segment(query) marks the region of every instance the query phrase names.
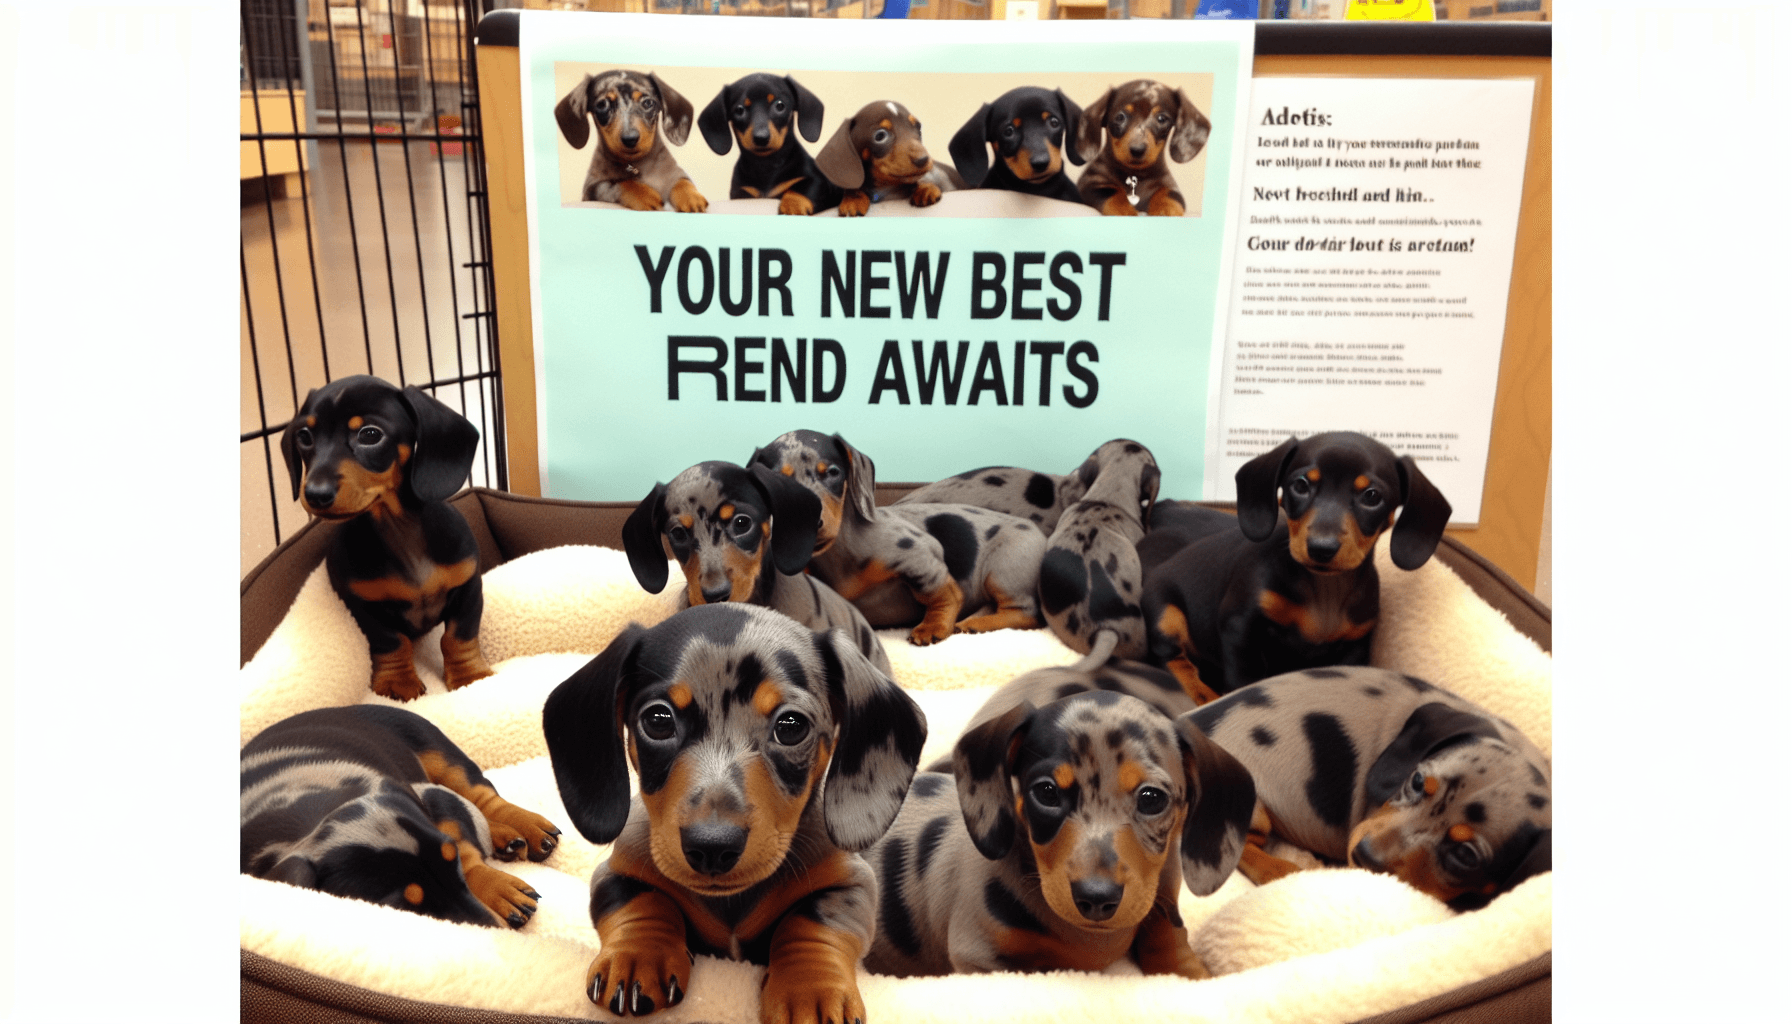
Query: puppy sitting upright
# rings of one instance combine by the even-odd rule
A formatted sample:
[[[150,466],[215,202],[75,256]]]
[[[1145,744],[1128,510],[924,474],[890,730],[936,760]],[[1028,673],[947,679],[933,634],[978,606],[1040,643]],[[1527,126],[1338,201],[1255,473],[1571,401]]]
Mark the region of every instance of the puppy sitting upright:
[[[667,149],[666,141],[682,146],[687,139],[693,116],[691,103],[652,73],[612,70],[595,76],[587,75],[555,107],[556,120],[565,139],[575,149],[583,149],[589,136],[588,117],[598,125],[598,141],[580,194],[585,201],[616,202],[631,210],[660,210],[668,200],[679,212],[702,212],[708,203]]]
[[[1182,216],[1188,206],[1169,170],[1165,155],[1181,164],[1193,160],[1204,146],[1212,129],[1209,121],[1182,90],[1141,78],[1110,89],[1085,110],[1076,139],[1077,150],[1088,163],[1076,186],[1082,201],[1110,216]],[[1107,147],[1101,145],[1104,128],[1108,139]]]
[[[425,692],[413,663],[413,643],[439,624],[446,624],[441,640],[445,683],[450,691],[492,674],[477,641],[483,603],[477,544],[463,516],[445,502],[468,477],[480,435],[468,420],[414,386],[401,389],[373,376],[344,377],[311,391],[281,437],[281,449],[289,470],[294,495],[312,516],[342,522],[325,559],[330,582],[367,638],[372,658],[371,688],[377,694],[406,702]]]
[[[863,216],[873,203],[891,199],[905,199],[916,208],[937,204],[943,193],[965,187],[956,171],[932,159],[921,139],[921,124],[906,107],[891,101],[877,101],[865,106],[851,118],[844,121],[816,157],[817,165],[835,185],[847,190],[839,205],[839,217]]]
[[[984,104],[957,132],[947,147],[959,174],[970,188],[1003,189],[1079,203],[1077,189],[1063,170],[1066,154],[1072,164],[1081,165],[1084,159],[1074,146],[1066,150],[1065,141],[1077,135],[1082,110],[1061,91],[1022,86],[1004,93],[995,102]],[[996,160],[992,167],[986,145],[993,146]]]
[[[1150,658],[1174,671],[1197,703],[1282,672],[1329,665],[1367,663],[1379,610],[1379,579],[1372,554],[1380,534],[1392,527],[1390,555],[1399,569],[1416,570],[1431,557],[1449,521],[1451,507],[1409,456],[1398,457],[1372,437],[1341,431],[1288,440],[1243,465],[1236,474],[1239,530],[1204,535],[1145,571],[1143,607]],[[1278,494],[1287,519],[1279,522]]]
[[[821,172],[796,137],[799,130],[803,139],[814,143],[820,136],[824,110],[822,101],[790,77],[754,73],[724,87],[698,117],[698,126],[708,144],[717,155],[726,155],[737,140],[741,149],[731,179],[729,198],[779,198],[779,214],[808,215],[835,207],[842,194]]]
[[[914,702],[838,633],[818,634],[767,608],[733,603],[691,607],[649,629],[632,624],[605,651],[554,690],[543,708],[543,727],[558,787],[575,826],[592,843],[616,842],[592,878],[590,911],[602,946],[585,979],[588,997],[616,1014],[644,1015],[683,1001],[696,952],[766,965],[760,1020],[799,1024],[865,1020],[855,972],[875,926],[876,881],[859,852],[881,836],[898,812],[925,739],[926,719]],[[639,772],[640,796],[630,801],[629,764]]]
[[[1118,692],[1077,694],[1036,708],[1025,700],[967,730],[953,750],[953,775],[918,775],[894,827],[866,856],[878,870],[878,931],[865,967],[874,973],[906,976],[971,971],[1101,970],[1129,955],[1146,974],[1209,975],[1192,950],[1177,907],[1180,886],[1202,896],[1219,889],[1239,861],[1255,799],[1252,779],[1241,764],[1187,722],[1175,722],[1145,702]]]

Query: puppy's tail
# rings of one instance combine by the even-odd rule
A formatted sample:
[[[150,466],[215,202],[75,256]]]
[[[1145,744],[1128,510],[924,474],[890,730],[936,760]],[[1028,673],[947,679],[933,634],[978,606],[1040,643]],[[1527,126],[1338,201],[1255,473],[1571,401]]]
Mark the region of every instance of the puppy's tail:
[[[1109,627],[1096,631],[1089,653],[1083,658],[1071,666],[1071,670],[1077,672],[1092,672],[1102,667],[1111,657],[1119,642],[1120,634]]]

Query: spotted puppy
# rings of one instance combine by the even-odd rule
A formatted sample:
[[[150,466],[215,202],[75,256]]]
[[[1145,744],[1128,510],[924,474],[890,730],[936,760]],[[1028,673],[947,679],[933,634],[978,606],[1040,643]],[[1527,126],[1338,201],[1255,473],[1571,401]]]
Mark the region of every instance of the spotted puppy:
[[[1052,632],[1067,646],[1088,656],[1079,668],[1099,667],[1112,655],[1138,659],[1147,653],[1146,629],[1139,601],[1144,577],[1134,545],[1144,537],[1156,499],[1161,474],[1150,451],[1136,442],[1119,438],[1103,445],[1091,458],[1101,469],[1083,498],[1066,510],[1051,536],[1039,572],[1040,604]]]
[[[1165,156],[1181,164],[1193,160],[1205,145],[1211,130],[1211,123],[1182,90],[1141,78],[1109,89],[1083,112],[1076,138],[1077,149],[1088,165],[1079,178],[1076,189],[1083,202],[1110,216],[1183,216],[1187,205],[1171,173]],[[1102,146],[1104,129],[1108,142]]]
[[[1046,537],[1025,520],[965,505],[911,504],[881,508],[875,506],[875,471],[871,459],[836,436],[801,429],[783,435],[753,454],[751,462],[793,478],[821,499],[822,517],[810,570],[856,606],[874,627],[913,626],[909,640],[916,645],[930,645],[954,634],[1038,626],[1036,587]]]
[[[954,749],[952,774],[918,775],[894,827],[867,855],[879,874],[878,927],[865,967],[873,973],[903,976],[985,971],[1100,970],[1129,955],[1145,973],[1206,977],[1208,972],[1192,951],[1177,906],[1180,885],[1201,896],[1215,891],[1233,871],[1243,846],[1254,798],[1251,778],[1241,765],[1187,722],[1178,724],[1147,703],[1114,691],[1078,694],[1037,707],[1024,700],[965,732]]]
[[[423,694],[425,688],[413,665],[413,645],[441,623],[444,627],[440,642],[446,685],[450,691],[492,674],[477,639],[484,604],[477,543],[462,514],[446,502],[468,478],[480,435],[462,415],[413,386],[401,389],[377,377],[358,375],[338,379],[311,391],[282,434],[280,446],[290,474],[293,496],[316,518],[340,522],[325,559],[329,580],[368,642],[372,662],[370,688],[376,694],[405,702]]]
[[[856,965],[870,943],[875,919],[876,881],[859,852],[874,843],[896,818],[927,732],[923,712],[839,632],[819,634],[768,608],[730,603],[694,606],[649,629],[634,625],[550,694],[542,712],[546,740],[560,793],[577,829],[594,844],[615,841],[610,858],[593,873],[590,910],[602,946],[586,977],[587,995],[616,1014],[645,1015],[680,1002],[687,993],[695,953],[766,964],[760,1019],[797,1024],[862,1021],[866,1012],[856,984]],[[629,767],[638,772],[640,796],[630,801]]]
[[[1271,834],[1333,861],[1392,875],[1458,909],[1473,909],[1531,876],[1551,870],[1551,790],[1549,761],[1516,727],[1471,702],[1414,677],[1364,666],[1294,672],[1267,679],[1206,705],[1178,720],[1195,725],[1244,764],[1255,778],[1258,804],[1240,870],[1260,885],[1299,869],[1264,852],[1263,845]]]
[[[692,104],[653,73],[614,70],[586,76],[555,106],[555,117],[564,138],[576,150],[585,148],[591,121],[597,123],[597,142],[581,191],[582,200],[618,203],[631,210],[661,210],[668,201],[679,212],[703,212],[708,203],[671,154],[665,142],[682,146],[688,137],[694,113]]]
[[[1105,444],[1094,452],[1073,472],[1063,476],[1008,466],[981,467],[916,488],[896,500],[893,504],[928,503],[968,504],[1029,520],[1049,537],[1064,510],[1082,498],[1101,471],[1103,455],[1114,451]]]
[[[816,630],[842,629],[884,674],[893,674],[886,652],[862,614],[818,578],[802,572],[811,557],[820,520],[821,503],[808,489],[759,465],[748,469],[714,460],[687,469],[667,484],[656,484],[626,520],[622,530],[623,545],[638,582],[654,594],[667,584],[667,557],[680,563],[687,581],[679,596],[679,607],[736,601],[772,608]]]
[[[877,101],[866,106],[843,122],[815,158],[817,166],[836,185],[846,190],[837,210],[840,217],[864,216],[872,204],[889,199],[906,199],[911,206],[924,207],[937,203],[945,192],[964,188],[964,181],[953,168],[934,161],[922,141],[920,121],[905,107],[892,101]]]
[[[1076,203],[1081,202],[1076,188],[1064,170],[1065,157],[1078,166],[1085,161],[1074,145],[1066,146],[1066,141],[1075,139],[1083,111],[1060,90],[1021,86],[984,105],[964,123],[947,146],[956,168],[968,187],[1009,190]],[[992,165],[989,147],[993,147],[995,160]]]
[[[550,821],[504,800],[463,752],[425,718],[400,708],[374,704],[312,710],[284,719],[252,738],[241,752],[241,873],[462,923],[519,928],[535,913],[539,896],[525,881],[485,863],[489,858],[543,860],[556,848],[559,831]]]

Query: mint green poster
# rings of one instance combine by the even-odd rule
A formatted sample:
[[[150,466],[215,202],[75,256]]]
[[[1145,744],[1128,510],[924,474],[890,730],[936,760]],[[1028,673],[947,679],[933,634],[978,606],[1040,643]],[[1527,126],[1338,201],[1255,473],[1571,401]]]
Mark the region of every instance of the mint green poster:
[[[704,459],[745,463],[757,446],[798,427],[841,435],[874,459],[880,481],[928,481],[993,463],[1066,474],[1103,441],[1124,436],[1148,445],[1161,464],[1165,497],[1200,498],[1209,449],[1241,170],[1237,140],[1249,94],[1251,26],[1192,22],[965,23],[528,13],[521,20],[524,122],[543,492],[572,500],[638,500],[655,484]]]

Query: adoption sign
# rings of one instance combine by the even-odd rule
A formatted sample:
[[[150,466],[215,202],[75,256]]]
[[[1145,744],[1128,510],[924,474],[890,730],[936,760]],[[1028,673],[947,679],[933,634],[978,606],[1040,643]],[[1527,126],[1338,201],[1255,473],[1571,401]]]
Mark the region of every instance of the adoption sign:
[[[990,463],[1067,473],[1104,440],[1127,436],[1151,447],[1164,471],[1166,495],[1199,497],[1215,412],[1210,401],[1223,347],[1241,166],[1237,139],[1250,96],[1252,26],[1201,22],[1000,23],[847,21],[524,12],[520,37],[542,480],[547,495],[588,500],[634,500],[689,465],[712,458],[744,463],[756,447],[793,428],[840,434],[875,460],[880,480],[929,481]],[[905,192],[872,196],[866,216],[780,215],[777,185],[757,197],[734,188],[743,150],[729,132],[709,132],[743,100],[730,85],[762,72],[790,85],[745,100],[801,105],[788,127],[814,156],[863,108],[911,119],[936,166],[953,166],[953,138],[1016,88],[1037,87],[1067,102],[1037,116],[1062,118],[1061,167],[1072,184],[1088,169],[1074,143],[1083,110],[1101,110],[1111,88],[1144,78],[1179,92],[1212,123],[1205,145],[1189,160],[1167,164],[1184,206],[1182,216],[1102,216],[1093,205],[990,188],[946,188],[936,203],[913,205]],[[675,198],[700,212],[625,209],[615,190],[587,190],[594,159],[612,160],[588,85],[617,69],[654,76],[666,155],[689,180]],[[643,182],[666,168],[635,169]]]

